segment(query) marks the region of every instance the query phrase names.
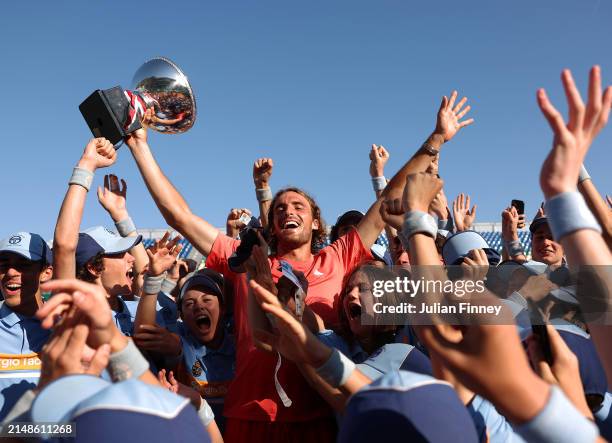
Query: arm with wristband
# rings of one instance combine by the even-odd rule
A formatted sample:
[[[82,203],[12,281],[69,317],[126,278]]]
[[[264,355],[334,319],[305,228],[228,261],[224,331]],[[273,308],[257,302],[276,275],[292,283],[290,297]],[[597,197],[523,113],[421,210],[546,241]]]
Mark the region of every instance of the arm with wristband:
[[[588,271],[588,279],[599,283],[603,289],[600,300],[607,307],[598,312],[610,311],[612,284],[609,268],[612,263],[612,255],[601,234],[601,228],[587,206],[583,197],[576,189],[581,166],[592,142],[607,123],[612,103],[612,87],[608,86],[602,95],[601,72],[599,66],[593,66],[589,76],[588,100],[586,108],[569,70],[563,71],[562,79],[568,102],[570,120],[567,124],[559,112],[549,100],[545,91],[541,88],[537,94],[538,105],[554,133],[553,147],[543,164],[540,175],[540,184],[546,200],[545,209],[554,239],[563,245],[570,269],[583,272]],[[589,323],[591,337],[596,346],[608,379],[612,380],[612,349],[609,345],[610,327],[609,318],[604,318],[601,324]]]
[[[114,146],[107,140],[103,138],[97,138],[89,141],[81,158],[74,169],[68,184],[68,189],[59,212],[54,234],[53,251],[54,278],[76,278],[76,262],[75,255],[78,242],[78,235],[87,193],[91,186],[96,169],[111,166],[116,160],[116,152]]]
[[[124,179],[119,180],[114,174],[108,174],[104,176],[104,186],[97,189],[97,194],[98,200],[102,207],[108,212],[116,226],[117,231],[121,237],[136,237],[138,234],[136,227],[127,210],[126,201],[127,185]],[[132,293],[131,296],[140,296],[143,284],[144,272],[148,263],[148,258],[144,246],[141,242],[130,250],[130,253],[134,258]]]
[[[470,109],[470,105],[464,107],[467,101],[466,97],[455,103],[458,95],[457,91],[453,91],[450,97],[444,96],[438,110],[435,129],[412,157],[388,182],[380,197],[369,209],[357,227],[358,232],[364,246],[368,249],[375,242],[385,223],[382,219],[381,208],[383,201],[400,197],[403,191],[407,175],[428,170],[431,165],[433,159],[439,155],[442,145],[452,139],[460,129],[473,123],[473,118],[462,120]]]
[[[384,175],[384,168],[390,157],[388,152],[384,147],[373,144],[369,156],[370,161],[369,172],[371,177],[373,189],[377,199],[381,196],[387,184],[387,180]],[[395,229],[387,224],[386,223],[384,229],[389,243],[389,247],[392,247],[393,243],[392,239],[398,235]]]
[[[272,158],[261,158],[256,160],[253,166],[253,177],[260,214],[260,221],[263,228],[266,229],[268,225],[268,212],[270,208],[273,196],[269,183],[271,177],[274,164]]]
[[[452,373],[462,385],[490,400],[500,412],[517,426],[517,432],[530,441],[571,441],[577,435],[585,436],[586,441],[593,441],[598,435],[597,428],[577,411],[561,392],[551,388],[532,371],[513,325],[488,325],[474,324],[457,326],[442,322],[431,321],[414,327],[419,338],[427,347],[434,359]],[[406,211],[406,222],[403,232],[414,258],[411,263],[425,269],[439,268],[439,277],[443,276],[434,241],[427,226],[407,223],[418,214],[425,213],[441,184],[434,176],[421,174],[409,177],[403,199],[402,209]]]
[[[527,261],[522,244],[521,243],[518,236],[518,228],[520,217],[515,207],[507,207],[502,213],[502,238],[504,259],[511,259],[522,263],[523,262]]]
[[[181,237],[177,236],[169,241],[170,232],[166,232],[162,238],[146,251],[149,261],[149,266],[144,278],[142,296],[138,304],[134,327],[134,340],[139,348],[169,356],[174,358],[181,353],[181,346],[179,337],[156,324],[156,308],[158,295],[161,291],[163,282],[167,272],[175,263],[182,247],[180,243]]]

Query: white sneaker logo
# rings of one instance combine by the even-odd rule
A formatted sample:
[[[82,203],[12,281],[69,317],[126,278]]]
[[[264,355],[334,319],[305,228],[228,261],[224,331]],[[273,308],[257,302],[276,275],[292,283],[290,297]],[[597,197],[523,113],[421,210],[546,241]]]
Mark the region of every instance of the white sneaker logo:
[[[314,270],[314,275],[318,277],[322,276],[325,274],[317,270]]]

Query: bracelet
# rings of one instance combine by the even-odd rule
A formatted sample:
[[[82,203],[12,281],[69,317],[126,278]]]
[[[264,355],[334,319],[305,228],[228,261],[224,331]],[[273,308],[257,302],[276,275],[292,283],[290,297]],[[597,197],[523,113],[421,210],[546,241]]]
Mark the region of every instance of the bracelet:
[[[520,241],[521,240],[515,240],[509,241],[503,240],[503,244],[510,257],[515,257],[519,255],[524,255],[524,250]]]
[[[595,441],[599,434],[597,426],[585,417],[574,407],[557,386],[551,386],[550,396],[544,408],[534,417],[526,423],[515,427],[516,432],[527,441],[532,442],[556,442],[561,443],[577,441],[577,436],[579,436],[578,441],[590,442]]]
[[[595,218],[588,208],[582,195],[576,191],[560,193],[545,202],[545,212],[547,215],[549,225],[555,241],[560,241],[560,239],[569,234],[578,230],[587,229],[594,230],[601,233],[601,229]]]
[[[130,216],[126,217],[126,218],[115,223],[115,225],[119,234],[123,237],[127,237],[131,233],[136,231],[136,228],[134,223]]]
[[[144,277],[143,288],[143,294],[157,294],[161,291],[162,283],[165,278],[164,274],[156,276],[152,276],[146,273]]]
[[[413,235],[419,233],[423,233],[435,239],[438,229],[438,225],[432,216],[426,212],[418,211],[410,211],[406,213],[404,223],[402,227],[402,233],[405,238],[408,239]]]
[[[438,219],[437,224],[439,230],[449,230],[445,228],[447,228],[448,220]]]
[[[591,179],[590,175],[583,164],[580,170],[578,183],[580,183],[586,180]]]
[[[352,361],[338,350],[334,348],[328,360],[320,367],[316,369],[316,373],[322,378],[331,386],[336,388],[345,384],[349,377],[356,367],[355,363]]]
[[[166,277],[162,280],[160,291],[169,294],[174,290],[177,285],[177,282]]]
[[[94,177],[94,173],[86,169],[78,167],[74,167],[72,175],[69,181],[69,185],[79,185],[89,191]]]
[[[372,177],[372,181],[373,189],[376,192],[384,190],[387,184],[387,179],[383,176],[379,176],[377,177]]]
[[[206,400],[202,397],[200,407],[197,412],[200,419],[205,428],[210,424],[210,423],[214,421],[215,417],[214,413]]]
[[[431,155],[436,156],[440,151],[434,148],[426,142],[422,144],[421,148]]]
[[[273,195],[271,189],[269,188],[264,188],[260,189],[256,189],[256,195],[258,202],[262,202],[269,201],[273,199]]]
[[[128,338],[128,344],[124,349],[118,352],[111,354],[109,359],[109,363],[107,368],[113,382],[121,381],[132,378],[138,378],[149,369],[149,364],[138,349],[132,340]]]

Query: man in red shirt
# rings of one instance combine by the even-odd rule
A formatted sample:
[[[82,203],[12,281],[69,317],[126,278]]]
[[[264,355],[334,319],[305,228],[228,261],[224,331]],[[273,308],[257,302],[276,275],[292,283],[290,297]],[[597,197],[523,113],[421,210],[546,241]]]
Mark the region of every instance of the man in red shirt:
[[[224,414],[227,418],[225,441],[267,442],[284,441],[318,442],[335,441],[335,420],[330,409],[304,379],[294,364],[279,360],[278,355],[260,350],[254,345],[247,319],[248,288],[245,274],[236,274],[230,270],[227,261],[240,243],[221,233],[209,223],[191,212],[188,205],[159,168],[147,143],[146,131],[140,130],[128,137],[127,142],[150,192],[167,223],[183,235],[202,253],[208,256],[207,266],[221,273],[232,282],[235,290],[234,311],[237,341],[236,374],[226,398]],[[426,170],[444,143],[450,140],[461,127],[470,124],[472,120],[459,121],[470,108],[461,109],[465,103],[465,98],[455,105],[456,92],[449,98],[444,98],[438,114],[436,129],[411,158],[389,182],[383,193],[370,208],[356,228],[329,246],[316,253],[314,247],[325,231],[319,208],[312,198],[298,188],[290,188],[279,191],[273,199],[268,217],[269,231],[272,237],[271,244],[276,253],[270,257],[273,279],[277,281],[281,274],[278,270],[278,259],[286,260],[295,270],[303,272],[308,281],[307,305],[329,325],[333,326],[338,320],[336,303],[343,285],[344,276],[362,261],[371,257],[369,249],[385,226],[379,212],[381,203],[386,199],[401,196],[408,175]],[[286,392],[286,398],[281,399],[281,391]]]

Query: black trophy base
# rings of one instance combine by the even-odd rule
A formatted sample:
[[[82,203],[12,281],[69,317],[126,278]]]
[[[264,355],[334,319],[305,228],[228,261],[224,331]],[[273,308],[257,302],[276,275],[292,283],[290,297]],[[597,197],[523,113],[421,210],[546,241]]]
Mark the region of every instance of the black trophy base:
[[[91,131],[94,137],[103,137],[107,139],[115,145],[121,141],[125,136],[141,127],[138,121],[131,125],[128,132],[124,127],[124,124],[128,119],[130,103],[125,95],[124,91],[119,85],[110,89],[104,90],[96,90],[86,99],[79,105],[79,109]]]

